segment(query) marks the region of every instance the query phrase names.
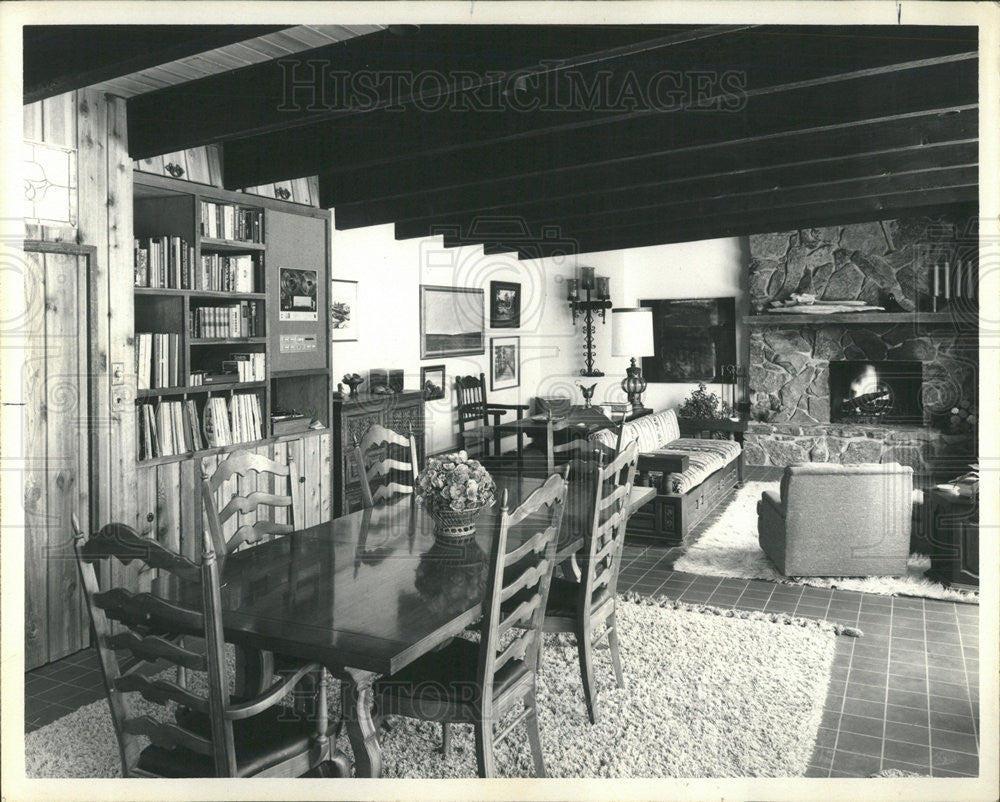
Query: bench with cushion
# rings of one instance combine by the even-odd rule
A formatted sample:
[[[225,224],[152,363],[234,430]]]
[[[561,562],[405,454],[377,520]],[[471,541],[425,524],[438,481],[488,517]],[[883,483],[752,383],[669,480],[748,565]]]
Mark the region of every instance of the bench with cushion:
[[[734,440],[724,440],[683,437],[675,410],[671,409],[624,423],[622,443],[637,440],[640,452],[636,484],[656,487],[658,492],[654,502],[636,511],[629,520],[629,535],[652,536],[672,544],[679,544],[686,534],[742,482],[743,470],[743,455],[741,445]],[[592,434],[591,439],[611,448],[616,445],[617,433],[606,430]],[[697,428],[705,429],[704,421]]]

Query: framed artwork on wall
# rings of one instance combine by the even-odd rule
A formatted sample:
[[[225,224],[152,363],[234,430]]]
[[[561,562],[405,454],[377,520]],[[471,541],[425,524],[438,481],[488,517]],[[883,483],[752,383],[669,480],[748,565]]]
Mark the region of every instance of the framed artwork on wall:
[[[491,391],[495,391],[515,388],[520,385],[520,349],[518,336],[491,337],[490,345]]]
[[[651,308],[653,314],[654,356],[642,358],[642,372],[646,380],[651,383],[722,382],[724,366],[736,363],[736,328],[735,297],[702,299],[670,299],[640,300],[640,306]]]
[[[358,341],[357,321],[358,309],[358,281],[333,279],[331,283],[330,300],[330,321],[331,341]]]
[[[521,285],[513,282],[490,281],[490,328],[519,328],[521,315]]]
[[[425,366],[421,366],[420,385],[425,400],[435,400],[444,398],[445,392],[445,365],[441,365]]]
[[[484,290],[441,286],[421,285],[419,289],[420,297],[420,359],[450,356],[483,354],[485,350],[485,335]]]

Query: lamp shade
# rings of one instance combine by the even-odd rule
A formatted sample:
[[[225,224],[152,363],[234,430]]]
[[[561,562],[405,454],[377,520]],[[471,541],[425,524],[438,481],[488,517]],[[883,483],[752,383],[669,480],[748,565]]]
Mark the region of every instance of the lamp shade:
[[[648,308],[617,308],[612,310],[612,356],[638,357],[654,355],[654,346],[652,316],[652,310]]]

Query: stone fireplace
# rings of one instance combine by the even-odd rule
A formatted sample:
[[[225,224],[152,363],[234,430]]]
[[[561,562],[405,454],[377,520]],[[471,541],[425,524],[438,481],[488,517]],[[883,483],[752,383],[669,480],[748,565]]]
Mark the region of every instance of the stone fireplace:
[[[749,319],[749,385],[752,420],[744,441],[747,464],[782,466],[807,461],[851,463],[895,461],[927,472],[938,462],[958,463],[974,458],[978,383],[978,339],[968,300],[953,304],[950,315],[920,315],[929,306],[927,277],[935,259],[953,258],[957,248],[976,246],[964,241],[970,218],[939,217],[887,221],[750,237],[750,305],[761,310],[773,299],[785,299],[793,292],[812,292],[824,299],[858,299],[890,306],[898,315],[881,321],[876,313],[862,322],[826,322],[818,315],[805,322],[786,323],[774,315]],[[920,365],[920,381],[898,385],[918,394],[906,423],[859,417],[857,422],[831,420],[830,363],[844,360],[891,366]]]

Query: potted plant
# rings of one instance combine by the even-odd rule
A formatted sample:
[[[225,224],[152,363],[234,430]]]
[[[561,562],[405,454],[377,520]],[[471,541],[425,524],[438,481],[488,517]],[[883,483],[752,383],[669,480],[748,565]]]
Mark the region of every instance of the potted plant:
[[[704,383],[700,383],[698,389],[693,391],[690,395],[678,409],[678,416],[687,419],[698,419],[717,420],[726,419],[733,415],[732,408],[716,394],[707,392],[707,387]]]

